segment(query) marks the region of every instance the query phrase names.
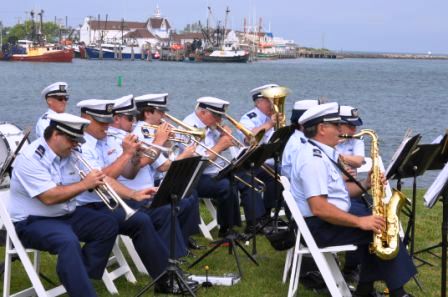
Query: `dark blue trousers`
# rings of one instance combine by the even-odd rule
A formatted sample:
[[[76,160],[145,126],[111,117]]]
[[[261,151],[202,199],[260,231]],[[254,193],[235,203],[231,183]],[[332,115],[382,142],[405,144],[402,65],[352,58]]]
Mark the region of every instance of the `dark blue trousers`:
[[[81,207],[82,208],[91,208],[96,210],[113,218],[118,223],[119,229],[119,234],[128,235],[132,240],[136,250],[147,270],[153,279],[155,278],[163,272],[167,266],[168,262],[168,250],[167,246],[163,241],[157,232],[151,219],[148,215],[142,212],[138,211],[131,217],[127,220],[125,220],[125,211],[120,207],[112,211],[105,206],[104,203],[91,203]]]
[[[306,219],[307,224],[318,246],[322,247],[336,245],[354,244],[358,246],[359,254],[361,263],[360,282],[371,282],[379,280],[385,281],[389,289],[392,290],[402,287],[417,272],[412,260],[408,254],[405,247],[400,241],[399,253],[393,260],[382,260],[369,252],[369,245],[373,238],[373,231],[366,231],[356,228],[334,225],[324,221],[316,217],[311,217]],[[350,213],[360,216],[364,216],[372,213],[363,203],[357,203],[350,208]]]
[[[71,214],[58,217],[49,217],[31,216],[26,220],[14,224],[20,239],[25,247],[45,251],[58,255],[56,269],[60,280],[66,289],[69,296],[96,296],[95,291],[90,281],[89,277],[96,279],[101,279],[118,232],[118,225],[115,220],[111,220],[110,216],[82,207],[77,209]],[[81,249],[80,242],[86,242]]]
[[[240,194],[241,205],[243,206],[244,211],[247,222],[254,223],[256,222],[256,220],[265,214],[265,208],[263,204],[263,200],[262,195],[258,192],[254,191],[249,187],[241,182],[237,181],[237,187]],[[251,184],[251,176],[245,173],[241,173],[237,175],[249,184]],[[259,184],[255,182],[255,187]]]
[[[203,174],[200,178],[196,188],[197,193],[199,197],[208,198],[212,198],[215,202],[217,206],[217,219],[218,223],[222,228],[226,228],[241,225],[241,219],[238,201],[238,198],[235,191],[231,186],[229,179],[225,178],[218,180],[214,179],[212,176]]]
[[[283,194],[281,194],[283,189],[281,184],[277,182],[274,178],[263,170],[259,168],[256,172],[256,176],[265,183],[265,190],[263,195],[263,199],[264,207],[266,210],[270,210],[276,207],[278,199]],[[277,196],[276,192],[276,188],[279,194]],[[267,166],[269,165],[264,164]]]

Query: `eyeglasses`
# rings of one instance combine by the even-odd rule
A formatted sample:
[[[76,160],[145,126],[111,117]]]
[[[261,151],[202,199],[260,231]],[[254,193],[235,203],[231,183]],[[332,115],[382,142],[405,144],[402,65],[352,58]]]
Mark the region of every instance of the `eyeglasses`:
[[[66,96],[52,96],[52,98],[56,99],[56,100],[61,102],[62,101],[68,101],[68,97]]]

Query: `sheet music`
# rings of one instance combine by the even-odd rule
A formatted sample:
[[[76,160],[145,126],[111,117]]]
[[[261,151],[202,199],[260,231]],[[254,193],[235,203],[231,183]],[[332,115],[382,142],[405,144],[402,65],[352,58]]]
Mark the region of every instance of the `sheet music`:
[[[434,139],[431,143],[432,144],[438,144],[442,141],[443,137],[443,135],[440,135]]]
[[[432,184],[428,189],[424,195],[424,205],[429,208],[432,208],[440,195],[443,188],[446,184],[448,180],[448,163],[447,163]]]
[[[404,138],[398,148],[393,155],[386,170],[385,175],[385,176],[389,176],[389,173],[396,161],[398,157],[399,157],[407,143],[412,139],[408,132],[407,132]]]

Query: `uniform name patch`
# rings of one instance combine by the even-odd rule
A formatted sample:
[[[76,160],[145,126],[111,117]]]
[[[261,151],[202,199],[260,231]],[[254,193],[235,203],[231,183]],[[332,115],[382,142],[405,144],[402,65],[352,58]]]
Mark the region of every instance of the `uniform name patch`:
[[[317,157],[322,158],[322,153],[319,149],[315,148],[313,148],[313,156]]]
[[[257,117],[257,114],[254,112],[252,112],[246,115],[251,119]]]

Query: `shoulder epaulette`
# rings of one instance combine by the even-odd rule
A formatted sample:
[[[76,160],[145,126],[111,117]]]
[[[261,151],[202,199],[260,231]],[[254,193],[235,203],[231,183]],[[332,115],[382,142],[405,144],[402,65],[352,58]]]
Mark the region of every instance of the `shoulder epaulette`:
[[[317,157],[322,158],[322,152],[317,148],[313,148],[313,156]]]
[[[48,115],[46,112],[42,117],[42,119],[47,119]]]
[[[303,144],[307,142],[307,140],[301,137],[300,139],[302,144],[303,142]]]
[[[45,149],[43,145],[39,145],[35,151],[36,154],[41,158],[43,157],[45,153]]]
[[[251,119],[257,117],[257,114],[254,112],[250,112],[252,113],[248,113],[247,116]]]
[[[144,127],[141,128],[142,133],[145,138],[151,138],[150,135],[151,134],[148,128]]]

